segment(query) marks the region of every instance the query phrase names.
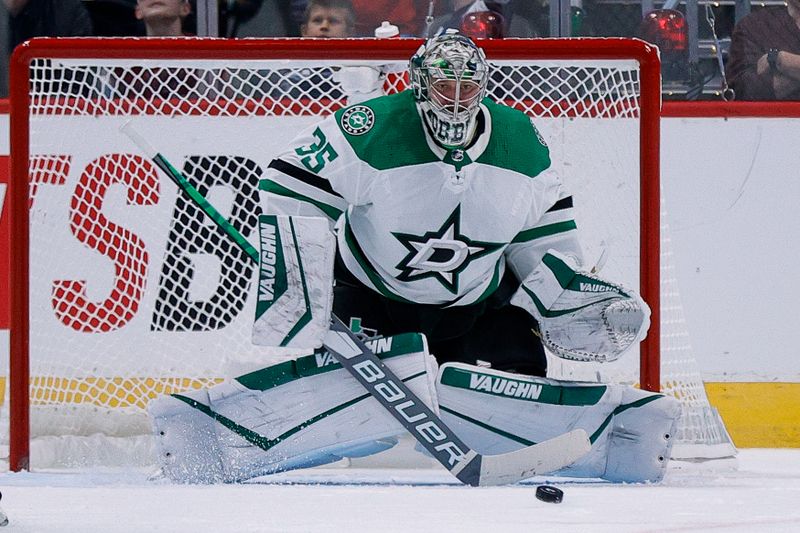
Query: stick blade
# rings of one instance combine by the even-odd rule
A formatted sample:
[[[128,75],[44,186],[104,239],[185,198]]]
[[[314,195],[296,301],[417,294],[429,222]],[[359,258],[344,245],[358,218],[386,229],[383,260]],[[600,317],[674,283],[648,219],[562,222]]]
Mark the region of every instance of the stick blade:
[[[587,433],[582,429],[576,429],[543,442],[508,453],[496,455],[483,455],[481,459],[480,479],[479,486],[486,486],[512,484],[536,475],[540,475],[552,472],[568,466],[585,455],[590,450],[591,446]]]

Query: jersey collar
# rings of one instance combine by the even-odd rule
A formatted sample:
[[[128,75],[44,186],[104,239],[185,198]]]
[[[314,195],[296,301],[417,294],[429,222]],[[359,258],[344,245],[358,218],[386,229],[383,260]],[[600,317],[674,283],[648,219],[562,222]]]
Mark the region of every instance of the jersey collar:
[[[465,150],[457,149],[446,149],[437,144],[429,132],[420,106],[415,106],[418,114],[422,123],[422,127],[428,147],[437,158],[446,163],[457,167],[457,171],[462,166],[479,158],[487,148],[492,131],[492,117],[485,105],[481,103],[479,112],[483,114],[484,124],[483,131],[478,134],[478,138],[470,147]],[[466,156],[459,157],[457,153],[459,151],[465,152]]]

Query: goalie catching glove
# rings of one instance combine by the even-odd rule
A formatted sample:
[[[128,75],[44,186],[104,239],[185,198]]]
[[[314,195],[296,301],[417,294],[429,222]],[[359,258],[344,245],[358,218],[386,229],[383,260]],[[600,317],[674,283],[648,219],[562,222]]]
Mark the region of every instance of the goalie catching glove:
[[[567,359],[581,361],[607,362],[616,360],[632,346],[644,338],[649,327],[650,309],[639,295],[618,285],[605,281],[593,274],[578,270],[571,259],[551,249],[545,255],[537,268],[524,280],[510,302],[534,315],[539,324],[539,334],[545,347],[555,355]]]

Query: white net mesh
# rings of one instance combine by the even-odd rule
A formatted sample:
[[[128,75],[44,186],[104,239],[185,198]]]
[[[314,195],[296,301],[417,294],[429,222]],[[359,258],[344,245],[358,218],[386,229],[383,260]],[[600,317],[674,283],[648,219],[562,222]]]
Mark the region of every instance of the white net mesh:
[[[317,60],[224,60],[80,59],[39,58],[31,61],[30,149],[30,367],[31,429],[32,437],[103,434],[114,437],[147,435],[146,402],[159,394],[206,386],[293,355],[250,345],[250,326],[254,315],[253,266],[192,203],[182,197],[168,179],[118,131],[123,122],[134,119],[138,130],[189,179],[238,230],[256,244],[257,187],[263,168],[301,128],[342,107],[354,96],[338,85],[336,73],[354,66],[376,68],[385,94],[407,88],[405,61],[325,60],[322,52]],[[639,224],[639,140],[640,84],[638,64],[635,60],[504,60],[490,55],[494,69],[489,97],[531,114],[551,149],[552,157],[574,194],[588,260],[604,260],[603,276],[634,287],[639,285]],[[725,429],[707,429],[712,420],[692,415],[709,407],[694,365],[672,273],[662,267],[662,354],[664,387],[690,405],[679,438],[692,443],[715,440]],[[605,367],[603,377],[633,383],[638,382],[638,353]],[[551,359],[554,377],[597,379],[584,366]]]

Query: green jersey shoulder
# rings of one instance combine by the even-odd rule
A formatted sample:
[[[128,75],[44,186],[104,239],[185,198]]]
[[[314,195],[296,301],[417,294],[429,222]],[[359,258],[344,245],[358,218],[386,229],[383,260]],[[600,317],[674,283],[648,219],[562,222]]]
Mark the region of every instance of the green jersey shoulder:
[[[374,99],[338,110],[335,114],[336,124],[357,157],[375,169],[379,170],[444,161],[450,163],[453,159],[434,152],[430,146],[422,119],[418,111],[411,90]],[[482,147],[476,154],[475,162],[520,173],[533,178],[550,166],[549,152],[543,139],[526,115],[520,111],[496,103],[486,97],[482,103],[482,111],[489,116],[484,118],[478,132],[479,138],[473,145]],[[467,149],[468,154],[475,150]]]
[[[487,98],[483,102],[484,107],[488,110],[491,117],[491,135],[487,146],[476,162],[515,171],[533,178],[551,166],[549,150],[543,138],[526,114],[513,108],[495,102]]]
[[[421,119],[417,111],[411,91],[404,91],[399,93],[370,100],[338,110],[335,114],[336,123],[358,158],[378,170],[433,162],[439,160],[427,145]]]

